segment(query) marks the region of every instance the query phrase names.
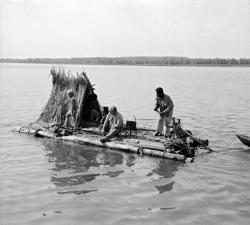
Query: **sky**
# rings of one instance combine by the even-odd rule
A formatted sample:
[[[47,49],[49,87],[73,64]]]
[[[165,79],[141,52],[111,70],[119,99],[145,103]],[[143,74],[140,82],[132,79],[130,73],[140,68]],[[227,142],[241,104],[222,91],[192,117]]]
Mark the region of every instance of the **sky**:
[[[85,57],[104,56],[108,57],[125,56],[176,56],[197,57],[250,58],[250,0],[0,0],[0,58],[58,57]]]

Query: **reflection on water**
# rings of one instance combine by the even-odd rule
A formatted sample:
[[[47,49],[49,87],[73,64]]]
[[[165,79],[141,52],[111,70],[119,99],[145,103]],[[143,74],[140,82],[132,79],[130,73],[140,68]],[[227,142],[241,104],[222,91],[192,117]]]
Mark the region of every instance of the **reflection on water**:
[[[173,186],[175,182],[170,182],[170,183],[163,185],[159,186],[155,186],[159,192],[160,194],[166,192],[167,191],[171,191],[173,188]]]
[[[84,185],[85,183],[94,181],[98,176],[107,176],[111,178],[115,178],[121,175],[125,171],[120,169],[119,165],[123,165],[125,169],[135,166],[136,157],[141,157],[131,153],[131,154],[119,152],[112,150],[102,149],[91,146],[86,146],[63,142],[59,140],[44,139],[43,141],[44,149],[48,158],[48,162],[53,164],[51,178],[51,182],[58,187],[77,186],[77,190],[65,191],[58,191],[58,194],[68,194],[66,193],[84,194],[99,190],[80,190]],[[173,177],[177,167],[180,163],[171,161],[169,162],[165,160],[158,159],[151,171],[145,176],[149,177],[157,175],[158,178],[169,178]],[[174,182],[172,182],[154,187],[161,193],[172,190]],[[113,168],[113,171],[107,171],[107,168]],[[92,173],[96,171],[99,173]]]
[[[91,192],[98,191],[96,190],[75,190],[73,191],[63,191],[65,192],[61,191],[56,192],[59,194],[77,194],[75,195],[87,194]]]

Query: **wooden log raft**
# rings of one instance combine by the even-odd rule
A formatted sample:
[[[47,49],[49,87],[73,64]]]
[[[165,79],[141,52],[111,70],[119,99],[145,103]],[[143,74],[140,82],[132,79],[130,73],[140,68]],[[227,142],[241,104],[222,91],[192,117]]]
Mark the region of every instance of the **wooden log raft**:
[[[151,156],[156,157],[165,158],[179,161],[184,162],[193,162],[194,158],[187,157],[184,155],[179,154],[175,154],[167,152],[167,149],[162,149],[152,147],[154,146],[146,147],[148,146],[133,145],[125,143],[109,142],[103,143],[98,139],[75,135],[66,136],[58,137],[52,133],[44,129],[42,130],[37,129],[39,130],[32,129],[25,127],[17,127],[12,130],[19,133],[21,133],[33,135],[37,135],[41,137],[53,138],[65,141],[68,141],[84,145],[90,145],[97,146],[103,148],[107,148],[115,150],[118,150],[126,152],[131,152],[139,154]]]

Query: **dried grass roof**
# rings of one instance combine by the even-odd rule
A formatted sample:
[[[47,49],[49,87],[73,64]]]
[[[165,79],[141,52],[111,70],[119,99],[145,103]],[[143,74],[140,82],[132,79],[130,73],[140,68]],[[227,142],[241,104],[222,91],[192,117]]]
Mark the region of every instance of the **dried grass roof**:
[[[53,66],[50,70],[50,73],[52,77],[52,82],[53,86],[56,85],[60,86],[61,88],[65,88],[77,86],[81,84],[86,84],[87,80],[86,79],[86,73],[84,72],[80,74],[78,73],[75,75],[72,74],[71,71],[65,71],[64,67],[59,67],[57,68]]]
[[[84,95],[88,88],[92,91],[92,87],[88,78],[85,72],[83,72],[80,74],[73,75],[69,70],[67,73],[63,67],[57,67],[53,66],[50,71],[52,78],[52,83],[53,85],[49,99],[40,116],[38,120],[43,122],[50,123],[54,123],[63,124],[65,120],[67,112],[69,108],[69,100],[67,96],[67,91],[71,89],[73,90],[76,96],[75,96],[79,105]],[[82,114],[82,108],[81,110],[79,106],[79,113]]]

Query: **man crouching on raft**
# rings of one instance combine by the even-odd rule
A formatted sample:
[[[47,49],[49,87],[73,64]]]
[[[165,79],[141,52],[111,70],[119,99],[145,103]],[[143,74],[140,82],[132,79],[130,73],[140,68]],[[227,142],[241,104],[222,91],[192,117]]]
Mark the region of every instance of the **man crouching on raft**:
[[[174,106],[172,100],[169,95],[164,94],[163,89],[160,87],[159,86],[156,90],[156,94],[157,96],[156,101],[156,105],[154,109],[155,111],[159,113],[160,118],[159,119],[155,136],[159,136],[162,135],[163,127],[164,124],[166,127],[165,133],[165,137],[169,137],[170,135],[170,124],[172,119],[173,111]],[[158,110],[159,108],[159,112]]]
[[[115,106],[111,106],[108,114],[103,125],[102,132],[105,136],[106,135],[105,137],[100,139],[101,142],[105,142],[108,141],[114,137],[120,135],[118,134],[122,131],[123,125],[123,119],[122,115],[118,112],[116,107]]]

